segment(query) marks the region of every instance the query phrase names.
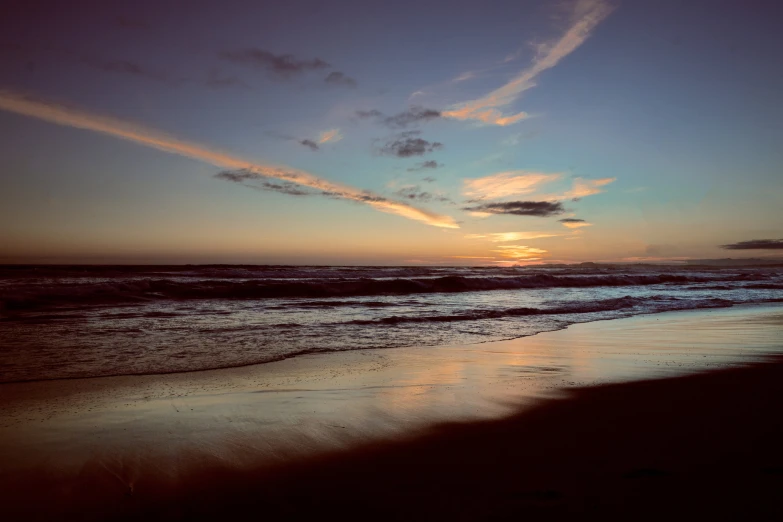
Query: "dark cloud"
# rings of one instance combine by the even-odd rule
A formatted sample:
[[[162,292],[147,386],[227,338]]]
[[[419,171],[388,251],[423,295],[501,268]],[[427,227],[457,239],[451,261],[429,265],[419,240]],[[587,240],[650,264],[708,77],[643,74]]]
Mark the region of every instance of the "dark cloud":
[[[386,143],[379,150],[380,154],[406,158],[404,157],[420,156],[434,151],[443,148],[443,144],[439,142],[431,142],[417,136],[421,133],[418,131],[407,131],[390,137]]]
[[[721,248],[731,250],[778,250],[783,249],[783,239],[779,239],[775,240],[771,239],[765,239],[763,240],[758,239],[754,240],[745,241],[731,244],[721,245]]]
[[[562,223],[584,223],[585,221],[584,219],[568,218],[564,218],[564,219],[557,220]]]
[[[325,83],[333,85],[345,86],[348,87],[353,88],[357,86],[357,81],[350,77],[339,71],[334,71],[329,74],[324,80]]]
[[[257,173],[244,169],[232,171],[223,171],[215,174],[215,178],[238,183],[253,189],[268,191],[272,191],[295,196],[304,196],[313,195],[317,193],[309,191],[294,183],[282,181],[280,182],[272,182],[267,178]],[[248,182],[254,182],[250,185]]]
[[[525,216],[547,217],[555,215],[562,214],[565,210],[561,202],[534,201],[513,201],[509,202],[488,203],[462,208],[466,211],[491,213],[492,214],[503,214]]]
[[[431,169],[436,169],[444,165],[438,163],[434,160],[429,160],[418,164],[413,167],[407,169],[408,172],[414,172]]]
[[[309,71],[320,70],[330,67],[330,64],[319,58],[309,59],[300,59],[289,54],[277,55],[265,50],[254,48],[230,51],[223,51],[219,53],[219,57],[224,60],[239,64],[253,66],[267,71],[278,76],[287,78],[296,75]]]
[[[400,189],[395,192],[396,195],[404,200],[427,202],[435,201],[438,202],[454,203],[450,198],[444,196],[421,190],[421,187],[417,186],[413,186],[411,187],[405,187]]]
[[[314,151],[318,151],[320,149],[319,148],[318,144],[313,141],[309,139],[304,139],[300,141],[297,142],[300,144],[304,146],[309,148]]]
[[[84,64],[101,71],[126,74],[156,81],[173,85],[178,85],[182,83],[183,79],[176,79],[166,74],[152,70],[142,65],[132,61],[124,60],[105,60],[93,57],[86,57],[81,60]]]
[[[380,123],[393,128],[403,128],[436,119],[441,117],[441,112],[433,109],[429,109],[418,106],[413,106],[407,110],[392,116],[386,116],[380,111],[374,109],[370,110],[359,110],[355,112],[356,116],[362,119],[373,119]]]
[[[383,118],[383,113],[377,110],[373,109],[371,110],[358,110],[355,112],[356,116],[362,119],[377,118]]]
[[[417,124],[439,118],[441,117],[441,112],[436,110],[423,108],[424,107],[412,107],[405,111],[393,116],[385,117],[384,122],[387,126],[403,128],[413,124]]]
[[[436,178],[432,177],[433,176],[423,177],[422,180],[424,182],[431,183],[436,181]]]
[[[300,145],[307,147],[314,151],[320,150],[319,145],[314,141],[310,139],[303,139],[299,138],[289,135],[272,131],[267,131],[266,134],[267,135],[274,138],[286,141],[294,141]]]

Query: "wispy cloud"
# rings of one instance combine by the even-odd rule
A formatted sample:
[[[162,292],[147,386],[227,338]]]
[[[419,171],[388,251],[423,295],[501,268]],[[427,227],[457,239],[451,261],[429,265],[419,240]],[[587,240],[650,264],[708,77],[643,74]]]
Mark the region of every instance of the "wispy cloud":
[[[326,130],[320,133],[318,141],[319,144],[327,143],[331,142],[335,143],[343,139],[343,137],[338,128]]]
[[[572,189],[561,196],[561,197],[565,199],[569,198],[573,200],[577,200],[584,197],[601,193],[603,192],[602,187],[616,181],[616,178],[587,179],[583,178],[575,178],[573,184]]]
[[[465,196],[475,199],[494,199],[517,195],[531,194],[544,184],[559,179],[562,175],[558,173],[551,174],[522,170],[502,172],[480,178],[463,180],[463,192]]]
[[[417,106],[412,106],[406,110],[397,114],[389,116],[384,115],[381,111],[375,109],[367,110],[357,110],[355,113],[358,118],[363,119],[372,119],[391,128],[405,128],[423,123],[440,118],[442,115],[440,111]]]
[[[321,58],[301,59],[289,54],[277,54],[257,48],[248,48],[237,50],[227,50],[219,53],[219,57],[223,60],[239,64],[246,65],[261,69],[280,77],[287,78],[309,71],[322,70],[332,66]]]
[[[431,142],[422,138],[418,137],[420,131],[408,131],[390,137],[387,141],[378,151],[380,154],[400,157],[405,158],[415,156],[420,156],[434,151],[443,148],[443,144],[439,142]]]
[[[593,225],[582,219],[570,218],[565,218],[558,221],[566,227],[572,229],[585,227]]]
[[[412,185],[408,186],[402,187],[395,192],[395,195],[406,200],[429,202],[433,201],[453,204],[453,201],[449,198],[441,194],[422,190],[420,186],[416,185]]]
[[[416,172],[426,170],[431,170],[439,168],[443,166],[443,165],[434,160],[430,160],[419,163],[413,167],[407,169],[408,172]]]
[[[516,123],[528,117],[528,113],[524,111],[508,115],[503,113],[500,109],[509,106],[525,91],[535,86],[537,77],[543,72],[555,66],[564,58],[572,53],[587,40],[596,26],[610,14],[612,7],[605,0],[577,0],[573,5],[571,24],[563,35],[552,42],[539,45],[537,55],[532,64],[503,86],[478,99],[458,104],[443,113],[444,117],[462,120],[472,120],[484,123],[504,126]]]
[[[366,204],[377,210],[398,215],[435,226],[449,228],[460,228],[453,218],[417,208],[408,204],[387,199],[367,191],[322,179],[310,173],[288,167],[257,164],[218,150],[182,140],[148,129],[119,120],[36,100],[8,91],[0,91],[0,109],[64,126],[88,130],[200,161],[225,169],[251,172],[267,178],[274,178],[322,191],[333,197]]]
[[[486,203],[470,207],[463,208],[464,211],[475,213],[480,216],[488,214],[501,214],[521,216],[526,216],[547,217],[562,214],[566,210],[560,202],[538,201],[512,201],[508,202]]]
[[[731,250],[779,250],[783,249],[783,239],[756,239],[754,240],[745,241],[729,244],[721,245],[721,248]]]
[[[289,182],[281,182],[275,183],[260,175],[250,171],[244,170],[236,171],[222,171],[213,176],[216,178],[241,184],[250,188],[276,192],[294,196],[310,196],[318,193],[310,190],[303,189],[300,185]]]
[[[82,63],[99,71],[124,74],[156,81],[172,85],[180,85],[184,81],[181,79],[175,78],[162,72],[157,71],[133,61],[127,60],[107,60],[94,57],[83,57]]]
[[[345,86],[346,87],[355,88],[357,85],[357,81],[353,78],[346,75],[342,72],[338,71],[332,71],[324,80],[324,82],[331,85]]]
[[[502,233],[474,234],[469,234],[464,237],[467,239],[485,239],[494,242],[505,242],[536,239],[556,237],[561,237],[561,234],[550,233],[546,232],[506,232]]]

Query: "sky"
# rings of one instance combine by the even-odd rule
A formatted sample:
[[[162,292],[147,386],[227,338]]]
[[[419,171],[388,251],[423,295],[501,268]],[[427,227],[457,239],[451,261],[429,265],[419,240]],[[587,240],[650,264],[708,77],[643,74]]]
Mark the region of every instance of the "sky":
[[[4,3],[0,34],[0,263],[201,263],[499,265],[585,262],[665,262],[707,258],[770,257],[783,255],[783,66],[782,4],[768,0],[673,0],[460,1],[347,1],[77,2],[28,1]]]

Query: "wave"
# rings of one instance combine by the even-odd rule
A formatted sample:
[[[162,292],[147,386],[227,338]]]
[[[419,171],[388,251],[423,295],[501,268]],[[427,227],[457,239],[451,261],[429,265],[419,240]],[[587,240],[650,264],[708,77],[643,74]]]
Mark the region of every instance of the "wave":
[[[452,275],[442,277],[373,279],[281,281],[275,280],[239,280],[214,279],[191,281],[164,279],[134,279],[116,282],[63,283],[57,284],[34,284],[0,287],[0,310],[17,311],[56,307],[142,303],[160,300],[222,299],[244,300],[275,298],[322,298],[465,292],[496,290],[674,285],[690,285],[704,283],[722,284],[736,282],[750,283],[770,279],[770,274],[754,272],[725,275],[714,274],[700,275],[684,275],[667,273],[649,274],[582,275],[561,275],[539,274],[510,277],[475,277]],[[319,304],[329,306],[325,301]]]
[[[681,300],[675,297],[658,296],[646,297],[636,297],[626,296],[621,298],[608,299],[583,303],[575,303],[557,307],[541,308],[520,307],[498,310],[475,310],[445,315],[415,316],[393,316],[371,320],[355,320],[347,323],[358,325],[391,325],[403,323],[446,322],[466,321],[538,315],[586,314],[590,313],[614,311],[642,307],[647,307],[642,312],[656,312],[687,309],[732,307],[733,301],[719,298]]]

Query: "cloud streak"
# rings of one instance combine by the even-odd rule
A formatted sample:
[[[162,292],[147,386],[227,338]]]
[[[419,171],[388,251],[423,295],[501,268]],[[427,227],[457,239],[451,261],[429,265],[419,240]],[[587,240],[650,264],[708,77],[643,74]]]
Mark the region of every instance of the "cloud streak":
[[[327,143],[331,142],[335,143],[343,139],[343,137],[339,129],[330,129],[320,133],[318,141],[319,144]]]
[[[289,54],[275,54],[268,51],[256,48],[248,48],[239,50],[223,51],[219,53],[219,57],[223,60],[243,65],[247,65],[262,69],[275,75],[286,78],[306,72],[324,69],[331,67],[329,63],[319,58],[307,59],[301,59]]]
[[[521,216],[527,216],[546,217],[561,214],[566,210],[560,202],[538,201],[512,201],[510,202],[505,202],[487,203],[463,208],[464,211],[475,213],[480,215],[487,214],[501,214]]]
[[[611,13],[612,8],[605,0],[577,0],[574,4],[572,20],[566,32],[555,41],[538,46],[538,52],[532,64],[503,86],[478,99],[458,104],[443,113],[444,117],[461,120],[473,120],[488,124],[504,126],[514,124],[528,117],[528,113],[523,111],[513,114],[504,114],[500,109],[510,105],[525,91],[536,86],[536,78],[543,72],[556,66],[559,62],[577,49],[588,39],[595,27]]]
[[[745,241],[729,244],[721,245],[721,248],[729,250],[783,250],[783,239],[757,239],[753,240]]]
[[[332,71],[324,80],[324,82],[331,85],[335,85],[353,88],[357,87],[357,81],[353,78],[350,77],[339,71]]]
[[[36,100],[8,91],[0,91],[0,109],[64,126],[88,130],[207,163],[224,169],[235,170],[244,170],[269,178],[274,178],[319,190],[328,193],[333,197],[366,204],[379,211],[398,215],[434,226],[449,228],[459,228],[453,218],[417,208],[405,203],[393,201],[363,190],[325,180],[307,172],[283,166],[257,164],[218,150],[214,150],[202,145],[181,140],[168,135],[115,119]]]
[[[375,109],[367,110],[357,110],[355,113],[358,118],[363,119],[373,119],[382,124],[392,128],[405,128],[441,118],[442,112],[434,109],[429,109],[419,106],[413,106],[408,109],[395,115],[389,116],[384,115],[381,111]]]
[[[480,178],[464,180],[463,193],[468,197],[476,199],[493,199],[517,195],[529,194],[534,192],[543,184],[559,179],[561,174],[557,173],[551,174],[521,170],[498,173]]]
[[[593,225],[587,222],[583,219],[569,218],[565,218],[558,221],[566,227],[572,229],[585,227]]]
[[[419,163],[413,167],[407,169],[408,172],[416,172],[426,170],[431,170],[439,168],[443,166],[443,165],[434,160],[430,160]]]

